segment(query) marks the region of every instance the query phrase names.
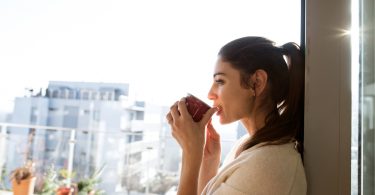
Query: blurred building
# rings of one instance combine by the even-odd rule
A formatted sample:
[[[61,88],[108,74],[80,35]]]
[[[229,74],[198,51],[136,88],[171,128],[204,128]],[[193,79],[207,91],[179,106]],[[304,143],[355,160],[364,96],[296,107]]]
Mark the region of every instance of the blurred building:
[[[108,194],[122,193],[147,188],[150,179],[162,165],[160,145],[160,132],[165,131],[166,126],[164,121],[163,108],[156,106],[148,105],[143,101],[136,100],[129,92],[129,84],[107,83],[69,82],[50,81],[47,90],[41,90],[36,93],[32,91],[28,96],[16,98],[12,119],[12,123],[30,125],[47,126],[51,129],[26,128],[28,127],[11,128],[9,135],[9,144],[7,144],[7,169],[11,170],[20,165],[13,162],[22,162],[26,159],[32,159],[36,162],[37,168],[42,174],[52,163],[56,169],[68,168],[69,152],[74,146],[73,170],[76,174],[73,180],[89,176],[97,169],[105,164],[105,169],[102,175],[100,187]]]

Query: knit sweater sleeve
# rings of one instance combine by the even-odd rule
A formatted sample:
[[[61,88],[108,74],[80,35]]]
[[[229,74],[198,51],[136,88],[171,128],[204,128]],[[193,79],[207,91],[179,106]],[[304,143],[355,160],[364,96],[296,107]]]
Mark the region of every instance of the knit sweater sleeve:
[[[306,194],[305,188],[302,188],[296,192],[296,185],[307,185],[304,183],[297,183],[304,179],[304,174],[296,173],[301,171],[301,165],[299,154],[284,148],[279,146],[265,146],[259,148],[250,155],[245,158],[243,158],[234,171],[229,175],[225,179],[214,192],[215,195],[227,194],[236,195],[242,195],[246,194],[249,195],[253,194],[260,195],[266,195],[277,194],[281,195],[286,194]]]

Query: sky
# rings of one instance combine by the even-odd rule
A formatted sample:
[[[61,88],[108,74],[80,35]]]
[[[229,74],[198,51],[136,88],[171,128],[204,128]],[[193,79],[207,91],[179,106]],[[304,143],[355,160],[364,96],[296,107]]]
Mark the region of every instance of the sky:
[[[140,99],[163,105],[169,105],[188,93],[192,93],[208,103],[207,94],[212,81],[213,70],[218,51],[221,46],[234,39],[245,36],[262,36],[272,39],[279,45],[291,41],[300,42],[300,0],[294,0],[225,0],[191,0],[185,1],[177,0],[51,0],[0,0],[0,65],[1,69],[0,84],[0,112],[12,112],[14,98],[25,94],[25,88],[46,88],[49,81],[71,81],[129,83],[133,94]]]

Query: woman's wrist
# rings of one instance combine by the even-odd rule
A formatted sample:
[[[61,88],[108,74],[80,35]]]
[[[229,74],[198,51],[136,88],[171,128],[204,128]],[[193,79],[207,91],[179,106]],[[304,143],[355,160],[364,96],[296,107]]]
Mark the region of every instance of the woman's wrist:
[[[200,168],[203,156],[203,152],[184,152],[183,150],[182,161],[182,165],[180,181],[177,194],[181,195],[190,194],[188,195],[193,195],[197,194],[198,188],[198,180]]]
[[[201,151],[197,150],[199,151],[195,151],[185,152],[183,151],[182,157],[182,161],[188,164],[189,165],[194,164],[198,164],[200,166],[201,162],[202,164],[203,156],[203,151]]]
[[[206,164],[210,166],[216,165],[218,166],[220,165],[221,157],[219,154],[218,156],[214,156],[206,157],[208,156],[203,156],[202,163],[202,165],[205,165]]]
[[[205,175],[209,175],[213,176],[217,174],[218,168],[219,170],[220,161],[209,161],[203,160],[200,166],[200,172]]]

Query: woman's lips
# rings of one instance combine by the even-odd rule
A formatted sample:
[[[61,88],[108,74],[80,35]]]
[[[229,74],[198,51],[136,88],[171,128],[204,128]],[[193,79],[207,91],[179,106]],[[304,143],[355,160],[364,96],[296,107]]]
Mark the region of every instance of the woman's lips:
[[[217,110],[216,115],[219,116],[221,114],[222,110],[223,110],[221,106],[216,106]]]

